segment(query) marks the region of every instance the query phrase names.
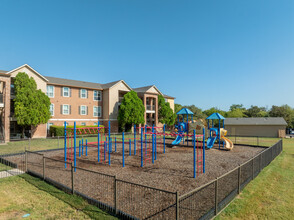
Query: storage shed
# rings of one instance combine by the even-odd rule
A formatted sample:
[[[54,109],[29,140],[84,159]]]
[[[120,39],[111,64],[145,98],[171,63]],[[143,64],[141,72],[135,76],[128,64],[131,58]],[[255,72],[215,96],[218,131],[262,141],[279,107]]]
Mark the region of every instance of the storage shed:
[[[249,136],[270,137],[285,137],[286,132],[285,134],[287,124],[283,117],[266,117],[262,118],[226,118],[225,127],[225,128],[228,132],[228,135],[245,136]]]

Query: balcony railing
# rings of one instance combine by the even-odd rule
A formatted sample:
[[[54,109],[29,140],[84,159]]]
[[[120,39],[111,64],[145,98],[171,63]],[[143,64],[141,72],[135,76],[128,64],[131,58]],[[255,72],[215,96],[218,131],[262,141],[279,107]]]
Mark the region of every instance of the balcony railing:
[[[121,103],[124,98],[125,97],[119,97],[119,103]]]

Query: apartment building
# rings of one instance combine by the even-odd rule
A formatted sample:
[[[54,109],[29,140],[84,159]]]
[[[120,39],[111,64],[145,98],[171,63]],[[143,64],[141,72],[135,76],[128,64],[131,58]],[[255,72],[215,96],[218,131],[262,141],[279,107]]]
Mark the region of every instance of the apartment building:
[[[149,125],[153,124],[158,125],[158,102],[157,98],[159,94],[164,96],[169,103],[171,107],[174,111],[174,97],[165,95],[154,85],[135,88],[131,88],[125,81],[121,80],[104,84],[52,77],[42,75],[26,64],[10,71],[0,70],[0,141],[6,142],[12,139],[20,138],[21,131],[14,116],[14,105],[13,100],[15,96],[14,91],[13,78],[20,72],[25,72],[37,82],[37,88],[42,90],[50,99],[51,103],[50,107],[51,117],[47,124],[42,124],[36,127],[30,127],[26,129],[26,136],[34,138],[43,138],[47,136],[50,125],[63,125],[65,121],[70,125],[73,125],[74,121],[79,125],[97,125],[98,121],[105,126],[111,121],[112,131],[118,131],[118,123],[117,118],[120,104],[125,94],[131,90],[135,91],[142,100],[145,107],[145,123]]]

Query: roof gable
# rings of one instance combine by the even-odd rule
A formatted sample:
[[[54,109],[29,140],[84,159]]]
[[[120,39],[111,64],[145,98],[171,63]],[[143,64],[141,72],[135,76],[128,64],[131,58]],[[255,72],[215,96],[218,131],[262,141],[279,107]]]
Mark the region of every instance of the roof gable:
[[[33,72],[38,76],[44,80],[44,81],[48,82],[48,78],[47,80],[44,76],[37,72],[37,71],[27,64],[25,64],[12,70],[6,73],[6,74],[10,75],[15,72],[23,68],[27,68]]]
[[[111,82],[106,84],[102,84],[102,88],[105,89],[109,89],[120,83],[123,83],[129,90],[133,90],[132,89],[127,83],[126,84],[124,80],[119,80],[117,81]]]
[[[154,85],[149,85],[151,86],[140,87],[132,89],[136,92],[141,93],[154,93],[158,94],[163,95],[158,88]]]

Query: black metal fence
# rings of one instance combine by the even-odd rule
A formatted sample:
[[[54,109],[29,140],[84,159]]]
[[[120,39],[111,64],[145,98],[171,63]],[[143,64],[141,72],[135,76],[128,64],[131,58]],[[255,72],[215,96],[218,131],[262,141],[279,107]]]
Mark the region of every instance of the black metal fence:
[[[17,168],[21,171],[25,171],[39,177],[61,189],[67,192],[76,194],[88,200],[90,203],[124,218],[135,219],[209,219],[214,216],[235,198],[248,183],[258,175],[260,171],[270,163],[275,157],[279,155],[283,147],[281,140],[233,170],[202,186],[184,195],[179,196],[178,192],[171,192],[118,179],[114,176],[76,167],[69,163],[44,156],[41,152],[35,152],[27,151],[24,153],[9,155],[0,155],[0,165],[4,164],[12,169]]]
[[[234,199],[236,195],[240,193],[243,188],[253,179],[259,174],[261,170],[269,164],[275,157],[279,155],[283,148],[282,139],[272,146],[266,149],[248,161],[231,171],[204,185],[199,188],[192,191],[184,195],[180,196],[179,201],[179,219],[209,219],[216,215],[221,210],[225,207]]]
[[[18,175],[24,173],[25,169],[25,153],[23,152],[18,152],[20,153],[8,154],[0,154],[0,178],[3,178]]]

